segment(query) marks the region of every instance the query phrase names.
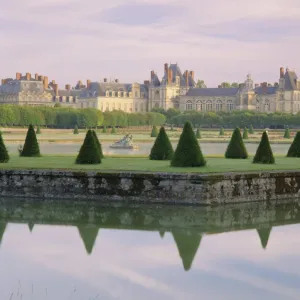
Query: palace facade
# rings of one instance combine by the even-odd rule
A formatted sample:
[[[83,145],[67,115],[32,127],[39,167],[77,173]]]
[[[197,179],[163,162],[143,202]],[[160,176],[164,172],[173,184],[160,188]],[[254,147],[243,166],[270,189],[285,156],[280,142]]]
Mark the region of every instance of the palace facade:
[[[49,82],[48,77],[37,74],[33,77],[29,72],[24,75],[17,73],[15,79],[11,78],[3,79],[0,88],[0,104],[10,104],[36,106],[53,106],[57,103],[63,106],[77,108],[95,108],[103,111],[121,110],[127,112],[143,112],[150,111],[154,108],[162,108],[166,110],[170,108],[175,108],[181,111],[194,111],[211,112],[241,110],[254,110],[260,112],[283,112],[296,113],[300,111],[300,83],[295,72],[288,69],[280,68],[279,78],[278,82],[271,86],[265,82],[260,84],[255,84],[249,74],[245,81],[236,88],[197,88],[194,71],[181,71],[178,64],[164,64],[164,74],[160,79],[155,71],[151,71],[150,80],[146,80],[142,83],[120,83],[118,79],[112,80],[105,78],[101,81],[95,82],[87,80],[85,85],[80,81],[74,86],[67,84],[63,89],[59,89],[58,84],[53,80]]]

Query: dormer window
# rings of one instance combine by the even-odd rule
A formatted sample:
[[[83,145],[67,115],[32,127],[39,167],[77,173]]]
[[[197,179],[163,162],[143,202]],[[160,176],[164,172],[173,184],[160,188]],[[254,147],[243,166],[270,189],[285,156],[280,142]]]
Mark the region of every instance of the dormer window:
[[[106,91],[106,97],[109,97],[109,91]]]

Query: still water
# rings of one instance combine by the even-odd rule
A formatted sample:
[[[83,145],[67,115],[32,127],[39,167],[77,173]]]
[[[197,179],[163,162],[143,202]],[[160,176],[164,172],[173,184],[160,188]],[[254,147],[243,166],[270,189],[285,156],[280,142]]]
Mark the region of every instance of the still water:
[[[41,152],[44,154],[77,154],[80,148],[81,144],[77,143],[72,144],[56,143],[40,143]],[[136,143],[140,148],[136,150],[116,149],[109,148],[110,143],[105,142],[102,144],[103,148],[104,154],[115,155],[128,155],[135,154],[144,155],[148,155],[154,143]],[[202,143],[200,142],[202,151],[206,155],[223,155],[225,152],[227,147],[227,143]],[[286,154],[290,146],[289,144],[271,144],[274,154]],[[246,147],[250,155],[251,154],[255,154],[258,144],[246,144]],[[8,150],[12,153],[17,153],[18,144],[11,144],[7,143]],[[177,143],[172,143],[175,150]]]
[[[260,203],[214,207],[154,206],[138,205],[132,206],[84,204],[73,204],[65,202],[34,203],[27,199],[26,203],[11,199],[2,199],[0,209],[0,300],[12,299],[35,300],[47,299],[60,300],[105,299],[152,300],[167,299],[246,300],[251,299],[278,300],[300,299],[300,205],[296,203],[275,205]]]

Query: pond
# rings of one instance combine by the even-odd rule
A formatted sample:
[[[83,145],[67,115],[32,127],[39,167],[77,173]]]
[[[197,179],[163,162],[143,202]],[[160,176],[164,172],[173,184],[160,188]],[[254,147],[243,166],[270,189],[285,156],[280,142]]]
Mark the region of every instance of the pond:
[[[129,206],[115,205],[98,205],[94,203],[42,202],[36,203],[28,199],[19,202],[15,199],[2,199],[0,209],[0,299],[15,299],[32,300],[49,299],[62,300],[103,299],[154,300],[163,299],[248,300],[252,299],[277,300],[299,299],[300,291],[300,241],[299,237],[300,225],[300,208],[298,203],[289,203],[275,204],[259,203],[213,207],[188,207],[134,205]]]
[[[45,154],[77,154],[80,148],[81,144],[79,143],[40,143],[41,152]],[[139,149],[135,150],[119,149],[115,149],[109,148],[110,143],[104,142],[102,145],[105,154],[114,155],[132,155],[136,154],[143,155],[148,155],[153,145],[154,144],[149,142],[145,143],[137,143]],[[227,147],[227,143],[200,143],[202,151],[206,155],[223,155],[225,152]],[[290,146],[289,144],[271,144],[274,154],[286,154]],[[246,144],[246,147],[250,155],[251,154],[255,154],[258,144]],[[18,144],[7,143],[8,150],[13,153],[17,153]],[[173,143],[174,150],[176,147],[177,143]]]

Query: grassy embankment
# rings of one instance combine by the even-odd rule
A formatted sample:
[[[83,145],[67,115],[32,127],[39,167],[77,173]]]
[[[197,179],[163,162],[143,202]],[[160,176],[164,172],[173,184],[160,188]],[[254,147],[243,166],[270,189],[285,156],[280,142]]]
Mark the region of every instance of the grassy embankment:
[[[8,164],[0,164],[0,169],[49,169],[72,170],[93,170],[101,172],[102,171],[117,171],[156,172],[170,172],[207,173],[232,172],[257,171],[284,170],[296,170],[300,168],[300,158],[288,158],[280,156],[276,156],[276,164],[272,165],[252,164],[252,159],[242,160],[234,160],[216,157],[207,157],[207,166],[199,168],[178,168],[170,167],[170,161],[151,161],[147,158],[138,156],[134,157],[109,157],[104,159],[100,165],[75,165],[75,156],[49,156],[51,155],[38,158],[24,158],[16,156],[12,156]]]

